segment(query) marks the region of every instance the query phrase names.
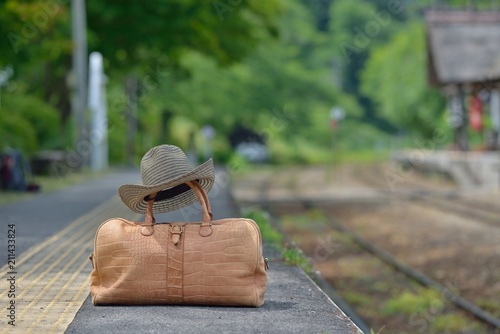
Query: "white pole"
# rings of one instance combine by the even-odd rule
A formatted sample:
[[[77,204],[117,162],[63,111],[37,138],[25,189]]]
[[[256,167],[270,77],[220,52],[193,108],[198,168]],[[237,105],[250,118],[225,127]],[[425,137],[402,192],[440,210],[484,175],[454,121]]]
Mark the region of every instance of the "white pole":
[[[103,56],[98,52],[91,52],[89,59],[89,77],[88,100],[88,105],[91,115],[91,126],[89,139],[91,144],[91,169],[94,171],[101,171],[107,168],[108,164],[107,124],[107,114],[105,88],[106,80],[103,70]]]

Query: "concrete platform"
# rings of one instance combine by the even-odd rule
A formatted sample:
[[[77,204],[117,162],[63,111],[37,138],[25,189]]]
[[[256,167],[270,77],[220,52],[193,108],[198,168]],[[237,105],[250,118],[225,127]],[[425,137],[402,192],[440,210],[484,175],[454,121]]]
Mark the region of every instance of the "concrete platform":
[[[472,152],[450,151],[412,150],[405,150],[393,154],[392,159],[395,162],[408,168],[426,171],[433,171],[447,174],[459,185],[463,188],[480,188],[494,190],[500,189],[500,152]]]
[[[111,174],[100,180],[91,181],[50,194],[46,194],[0,207],[0,214],[7,219],[5,223],[16,223],[16,239],[19,246],[17,256],[21,261],[17,269],[18,286],[16,327],[9,326],[5,317],[2,322],[4,332],[15,333],[35,332],[72,333],[121,333],[125,331],[132,333],[355,333],[361,332],[300,268],[288,266],[278,261],[271,262],[268,277],[269,282],[264,306],[255,308],[172,306],[124,307],[94,307],[90,301],[88,276],[92,267],[87,258],[93,247],[93,232],[104,219],[118,215],[130,219],[140,218],[125,207],[117,198],[116,190],[119,185],[125,183],[139,183],[139,173],[135,169]],[[217,176],[218,182],[210,194],[215,219],[239,216],[238,210],[231,198],[228,175],[219,168]],[[187,221],[198,220],[201,212],[195,205],[170,214],[158,215],[156,221]],[[4,279],[0,303],[6,308],[12,298],[7,297],[7,284]],[[7,249],[7,229],[0,231],[1,248]],[[5,275],[8,271],[5,265],[1,270]],[[6,264],[6,254],[2,259]]]

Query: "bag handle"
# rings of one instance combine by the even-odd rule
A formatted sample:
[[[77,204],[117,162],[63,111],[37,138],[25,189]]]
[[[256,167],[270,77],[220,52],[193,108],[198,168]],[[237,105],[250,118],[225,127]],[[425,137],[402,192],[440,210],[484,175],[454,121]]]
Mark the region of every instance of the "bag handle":
[[[186,182],[195,193],[197,196],[201,206],[202,207],[203,221],[207,220],[209,223],[213,218],[213,214],[212,214],[210,202],[207,194],[205,190],[198,181],[194,180],[196,181],[190,181]]]
[[[185,183],[194,191],[197,196],[201,206],[202,210],[202,222],[199,234],[204,237],[210,236],[213,232],[211,227],[212,223],[213,215],[211,211],[211,208],[208,196],[205,190],[198,181],[189,181]]]
[[[155,219],[153,213],[153,207],[155,196],[156,198],[157,193],[153,193],[148,196],[148,201],[146,210],[145,219],[144,223],[142,224],[141,233],[142,235],[147,236],[152,235],[154,231],[153,227],[155,223]]]
[[[212,223],[213,215],[211,210],[211,206],[206,191],[197,180],[185,182],[193,190],[196,195],[201,206],[202,212],[202,222],[200,230],[200,235],[206,237],[211,235],[213,231],[211,227]],[[146,211],[145,219],[140,233],[146,236],[152,235],[154,231],[153,227],[155,223],[155,219],[153,214],[153,210],[154,200],[157,194],[158,193],[154,193],[149,195],[148,200]]]

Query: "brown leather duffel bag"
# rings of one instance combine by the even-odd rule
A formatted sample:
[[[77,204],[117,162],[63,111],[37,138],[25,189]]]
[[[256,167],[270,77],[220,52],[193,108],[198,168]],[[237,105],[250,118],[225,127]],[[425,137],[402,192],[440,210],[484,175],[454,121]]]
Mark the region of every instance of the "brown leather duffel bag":
[[[131,222],[120,218],[110,219],[101,224],[96,233],[94,251],[91,257],[93,268],[91,275],[91,292],[93,305],[136,305],[169,304],[246,306],[258,307],[263,304],[267,281],[267,261],[263,258],[261,234],[257,225],[253,220],[241,218],[230,218],[213,221],[208,197],[202,186],[196,180],[187,183],[196,194],[202,208],[202,222],[194,223],[177,222],[156,224],[153,215],[154,194],[149,197],[144,223]]]

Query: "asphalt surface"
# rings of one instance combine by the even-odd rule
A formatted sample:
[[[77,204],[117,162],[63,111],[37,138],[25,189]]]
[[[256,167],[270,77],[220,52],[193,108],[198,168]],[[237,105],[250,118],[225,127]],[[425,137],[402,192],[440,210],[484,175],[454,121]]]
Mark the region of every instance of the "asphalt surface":
[[[88,181],[59,191],[34,195],[28,199],[0,206],[0,214],[2,225],[0,232],[0,245],[7,245],[7,224],[16,224],[16,252],[18,256],[29,248],[64,228],[70,222],[75,220],[111,198],[117,195],[117,188],[124,183],[140,183],[140,176],[136,170],[132,169],[110,174],[105,177]],[[6,252],[0,252],[0,257],[2,265],[6,262],[7,256]]]
[[[126,331],[132,333],[337,333],[356,333],[357,329],[347,317],[331,301],[301,269],[285,265],[277,260],[270,263],[265,304],[258,308],[180,306],[161,306],[97,307],[93,306],[88,296],[67,329],[65,333],[122,333]],[[116,190],[122,183],[140,183],[138,170],[129,170],[107,175],[101,179],[87,182],[56,192],[42,195],[0,207],[0,213],[5,231],[0,231],[2,249],[7,247],[7,224],[16,224],[16,243],[18,255],[39,244],[91,210],[117,195]],[[241,216],[231,197],[228,174],[218,168],[215,187],[209,194],[215,219]],[[198,221],[202,213],[196,205],[175,212],[156,216],[157,222],[166,221]],[[0,252],[3,263],[7,261],[5,252]],[[20,265],[19,271],[28,270]],[[116,212],[124,212],[122,207]]]

